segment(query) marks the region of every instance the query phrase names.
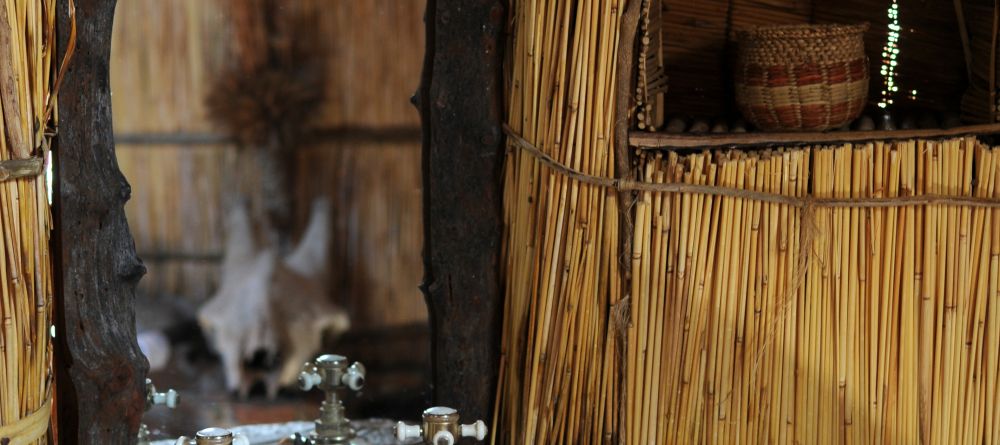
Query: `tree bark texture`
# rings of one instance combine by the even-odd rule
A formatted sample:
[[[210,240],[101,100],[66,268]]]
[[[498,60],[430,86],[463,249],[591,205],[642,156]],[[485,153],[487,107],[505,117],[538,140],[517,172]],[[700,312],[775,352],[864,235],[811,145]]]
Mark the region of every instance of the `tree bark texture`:
[[[118,168],[113,139],[109,69],[112,28],[116,0],[75,0],[78,35],[75,54],[64,79],[59,96],[59,133],[55,152],[56,180],[54,215],[56,230],[54,236],[56,259],[56,380],[60,443],[91,444],[134,444],[144,408],[144,383],[148,365],[137,344],[134,318],[135,286],[146,270],[136,253],[123,208],[130,196],[130,186]],[[61,0],[59,6],[60,61],[64,51],[71,23],[68,13],[68,0]]]
[[[506,11],[503,3],[496,0],[428,0],[426,16],[426,52],[421,84],[413,101],[420,111],[423,130],[423,173],[425,278],[422,287],[429,308],[432,330],[432,355],[435,403],[456,408],[466,423],[479,419],[490,421],[498,374],[503,295],[500,274],[502,222],[502,170],[504,159],[502,129],[502,52]]]

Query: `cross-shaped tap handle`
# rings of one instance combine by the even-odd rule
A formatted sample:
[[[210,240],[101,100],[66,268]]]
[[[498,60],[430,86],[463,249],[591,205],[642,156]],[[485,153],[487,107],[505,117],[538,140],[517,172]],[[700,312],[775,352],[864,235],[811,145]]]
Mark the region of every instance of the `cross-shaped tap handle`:
[[[307,391],[317,387],[324,391],[333,391],[343,386],[357,392],[364,386],[366,370],[363,364],[355,362],[348,367],[346,357],[332,354],[327,354],[319,357],[313,362],[305,364],[298,378],[299,385],[302,390]]]
[[[487,428],[484,422],[479,420],[471,424],[459,424],[459,413],[451,407],[432,407],[424,411],[422,425],[408,425],[403,422],[398,422],[396,428],[396,436],[399,441],[404,441],[411,438],[421,438],[426,445],[453,445],[459,437],[469,437],[479,441],[485,440],[487,433]]]
[[[174,390],[170,389],[165,392],[158,392],[155,386],[150,379],[146,378],[146,404],[147,410],[156,405],[162,405],[172,409],[178,405],[180,400],[178,393]]]

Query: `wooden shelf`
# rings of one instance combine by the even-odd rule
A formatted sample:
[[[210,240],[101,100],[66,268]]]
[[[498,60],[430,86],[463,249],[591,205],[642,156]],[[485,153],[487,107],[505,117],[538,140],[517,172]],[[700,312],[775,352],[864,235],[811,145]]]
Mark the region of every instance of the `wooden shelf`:
[[[629,142],[631,146],[647,149],[670,149],[720,147],[820,144],[920,138],[929,139],[971,135],[1000,134],[1000,124],[983,124],[942,129],[928,129],[860,131],[778,133],[673,134],[633,131],[629,132]]]

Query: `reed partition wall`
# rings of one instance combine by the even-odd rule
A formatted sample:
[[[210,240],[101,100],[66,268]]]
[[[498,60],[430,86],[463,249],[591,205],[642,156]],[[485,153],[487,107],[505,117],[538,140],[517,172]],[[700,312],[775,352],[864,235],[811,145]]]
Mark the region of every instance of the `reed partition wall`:
[[[871,20],[876,33],[866,37],[866,47],[900,49],[906,57],[892,59],[892,73],[869,48],[873,69],[869,109],[909,113],[959,114],[967,82],[962,38],[939,38],[969,17],[960,5],[917,11],[893,4],[858,6],[798,2],[546,1],[513,1],[507,66],[508,152],[505,185],[505,315],[493,437],[495,443],[996,443],[1000,329],[997,211],[995,123],[965,114],[969,126],[953,127],[946,115],[939,126],[803,133],[730,132],[715,119],[733,106],[726,82],[731,32],[750,25]],[[920,91],[913,94],[884,94],[887,78]],[[919,74],[934,60],[934,86],[917,85]],[[680,130],[662,131],[678,112],[687,120]],[[633,27],[638,31],[635,43],[613,44]],[[979,46],[970,52],[994,60],[996,48]],[[623,121],[632,129],[625,140],[613,129]],[[637,80],[624,89],[614,88],[618,76]],[[623,143],[626,170],[614,169]],[[641,7],[639,21],[630,20],[629,9]],[[616,60],[630,44],[637,53]],[[887,35],[897,31],[904,35],[886,43]]]

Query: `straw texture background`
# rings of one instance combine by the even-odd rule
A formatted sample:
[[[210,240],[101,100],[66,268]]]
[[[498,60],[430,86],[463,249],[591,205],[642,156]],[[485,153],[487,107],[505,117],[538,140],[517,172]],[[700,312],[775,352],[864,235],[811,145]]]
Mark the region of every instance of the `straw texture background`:
[[[994,443],[998,440],[995,404],[1000,358],[1000,306],[996,305],[998,252],[997,209],[934,205],[878,208],[798,208],[738,198],[646,192],[637,203],[627,380],[635,380],[626,408],[632,422],[627,443],[920,443]],[[998,197],[996,149],[966,138],[941,141],[917,140],[746,152],[721,150],[683,156],[673,154],[649,156],[642,162],[646,182],[718,185],[790,196],[857,199],[929,195]]]

